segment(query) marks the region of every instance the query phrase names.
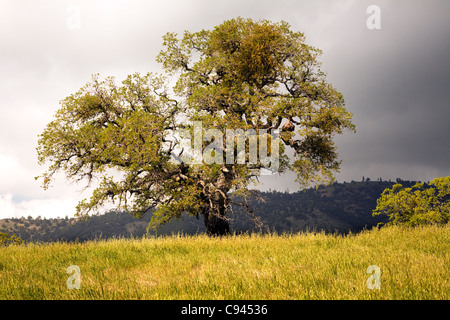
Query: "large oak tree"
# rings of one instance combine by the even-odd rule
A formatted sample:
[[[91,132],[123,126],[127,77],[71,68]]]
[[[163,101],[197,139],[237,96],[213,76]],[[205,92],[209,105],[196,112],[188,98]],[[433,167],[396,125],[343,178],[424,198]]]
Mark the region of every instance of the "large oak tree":
[[[163,38],[164,48],[156,59],[164,66],[165,74],[131,75],[118,86],[112,77],[101,81],[96,75],[85,87],[61,101],[61,107],[41,135],[37,149],[40,164],[48,164],[48,170],[41,175],[44,188],[48,187],[56,172],[63,171],[69,180],[90,182],[96,180],[98,185],[90,198],[80,202],[77,208],[77,215],[84,216],[110,202],[138,217],[153,209],[152,225],[156,226],[178,217],[184,212],[198,217],[203,216],[208,235],[221,235],[229,232],[227,212],[234,198],[230,197],[232,193],[240,193],[243,202],[236,203],[248,208],[245,201],[250,184],[261,175],[261,169],[269,165],[260,156],[250,161],[250,138],[246,140],[244,164],[237,151],[239,135],[218,137],[206,134],[206,130],[213,128],[223,133],[231,129],[258,133],[257,144],[267,143],[266,149],[271,150],[272,162],[277,161],[277,171],[294,170],[301,185],[331,182],[340,164],[333,141],[334,136],[347,129],[354,131],[351,114],[345,109],[343,96],[328,82],[319,62],[321,51],[306,44],[303,33],[291,31],[287,22],[254,21],[250,19],[237,18],[225,22],[211,30],[204,30],[193,33],[186,31],[182,37],[168,32]],[[193,124],[201,121],[203,137],[200,141],[200,151],[214,158],[220,155],[231,155],[231,161],[174,161],[174,155],[182,159],[193,159],[192,146],[183,145],[180,133],[195,135]],[[270,139],[278,133],[279,139]]]

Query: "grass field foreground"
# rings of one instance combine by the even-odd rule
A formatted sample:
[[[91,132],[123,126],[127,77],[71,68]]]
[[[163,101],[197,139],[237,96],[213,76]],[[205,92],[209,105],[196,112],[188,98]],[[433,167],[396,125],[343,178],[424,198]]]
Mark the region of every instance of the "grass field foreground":
[[[389,227],[345,236],[317,233],[303,233],[292,235],[240,235],[218,238],[210,238],[203,235],[156,238],[101,240],[82,243],[63,243],[31,244],[0,248],[0,299],[278,299],[450,299],[450,236],[449,227],[429,227],[416,228]],[[66,283],[70,275],[66,271],[71,264],[80,267],[81,282],[80,289],[69,289]],[[371,275],[366,272],[371,264],[381,268],[380,289],[369,289],[366,282]]]

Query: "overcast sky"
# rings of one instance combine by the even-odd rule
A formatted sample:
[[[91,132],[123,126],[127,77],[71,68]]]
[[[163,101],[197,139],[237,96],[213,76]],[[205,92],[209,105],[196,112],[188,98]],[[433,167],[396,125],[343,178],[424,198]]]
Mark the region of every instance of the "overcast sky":
[[[362,177],[429,181],[436,177],[450,175],[450,101],[450,1],[374,0],[271,1],[251,0],[176,0],[154,1],[92,0],[82,1],[0,0],[0,218],[24,216],[71,217],[78,201],[90,195],[79,186],[67,184],[62,176],[45,192],[34,178],[46,169],[37,165],[37,138],[59,107],[59,101],[76,91],[90,80],[91,74],[100,73],[100,77],[113,76],[120,82],[129,74],[136,72],[162,71],[155,58],[162,47],[162,36],[167,32],[197,31],[210,28],[237,16],[290,22],[292,29],[305,33],[307,43],[323,50],[323,70],[327,72],[329,81],[345,96],[347,109],[354,114],[357,134],[348,133],[336,139],[342,166],[337,178],[339,182],[354,180],[360,181]],[[291,174],[278,177],[264,177],[261,189],[299,190]],[[366,12],[368,5],[379,5],[381,29],[370,30],[366,23],[371,14]]]

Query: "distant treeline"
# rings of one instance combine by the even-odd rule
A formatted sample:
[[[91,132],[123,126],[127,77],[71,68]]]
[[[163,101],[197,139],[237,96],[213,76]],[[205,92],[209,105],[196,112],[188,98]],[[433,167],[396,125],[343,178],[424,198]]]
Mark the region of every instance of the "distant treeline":
[[[231,230],[235,232],[269,231],[281,233],[286,232],[313,231],[337,232],[341,233],[358,232],[364,229],[369,229],[381,222],[385,222],[385,217],[372,217],[372,211],[376,206],[376,201],[384,189],[392,187],[395,182],[379,179],[375,181],[365,177],[359,182],[336,183],[326,187],[313,188],[293,193],[275,191],[263,192],[255,192],[255,197],[249,200],[248,204],[262,224],[257,226],[252,220],[253,216],[238,206],[234,206],[228,215],[231,220]],[[0,231],[17,235],[27,242],[34,241],[83,241],[93,239],[117,237],[140,237],[146,234],[157,235],[165,235],[175,233],[195,234],[204,232],[203,219],[185,215],[180,219],[160,227],[157,231],[152,230],[146,231],[151,218],[151,212],[141,219],[134,219],[130,214],[123,212],[109,212],[102,215],[95,215],[86,221],[78,221],[72,218],[47,219],[43,218],[26,218],[4,219],[0,220]],[[406,187],[414,185],[417,181],[406,181],[395,179]]]

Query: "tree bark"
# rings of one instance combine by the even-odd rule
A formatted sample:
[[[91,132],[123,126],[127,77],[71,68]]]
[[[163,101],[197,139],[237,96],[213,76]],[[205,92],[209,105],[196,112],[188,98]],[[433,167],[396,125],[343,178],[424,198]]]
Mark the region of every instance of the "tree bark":
[[[206,229],[206,233],[211,236],[221,236],[226,235],[230,233],[229,223],[226,217],[226,205],[227,201],[226,188],[226,179],[225,172],[222,172],[219,178],[215,184],[215,190],[209,195],[208,200],[209,205],[203,208],[204,221]]]
[[[210,200],[210,205],[204,208],[203,211],[204,221],[206,229],[206,233],[210,236],[222,236],[230,233],[229,224],[228,220],[226,218],[226,200],[223,195],[219,192],[215,192],[213,196]]]
[[[230,233],[229,224],[228,220],[226,219],[225,215],[221,215],[216,212],[211,212],[210,208],[206,208],[204,211],[204,221],[207,235],[212,236],[221,236],[226,235]]]
[[[229,170],[225,167],[223,167],[216,181],[212,184],[208,184],[204,181],[200,183],[203,187],[202,199],[206,205],[202,209],[201,213],[203,216],[207,235],[212,236],[222,236],[230,233],[230,229],[228,220],[226,217],[228,198],[227,192],[230,184],[228,180],[232,177]]]

